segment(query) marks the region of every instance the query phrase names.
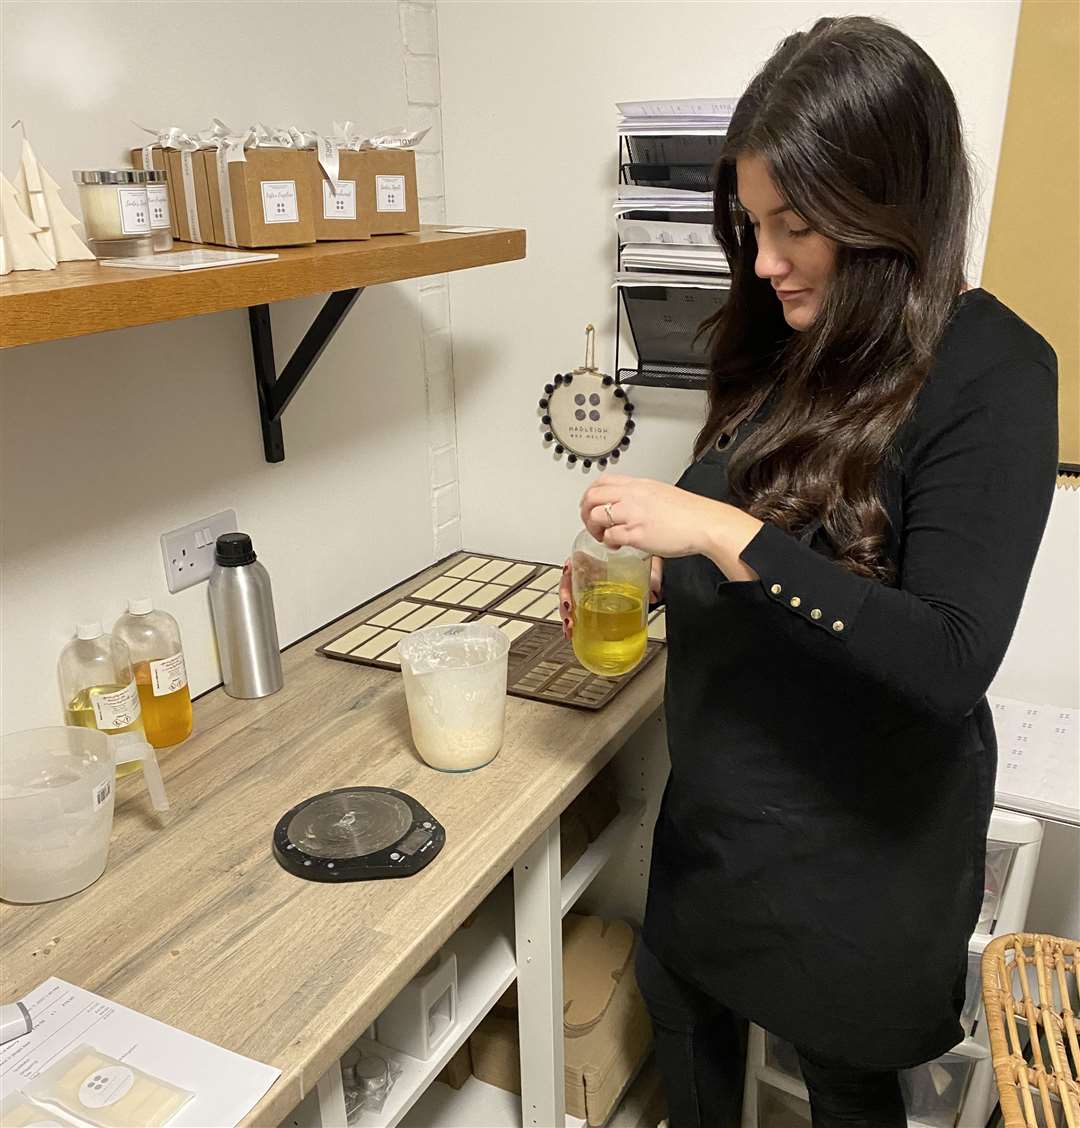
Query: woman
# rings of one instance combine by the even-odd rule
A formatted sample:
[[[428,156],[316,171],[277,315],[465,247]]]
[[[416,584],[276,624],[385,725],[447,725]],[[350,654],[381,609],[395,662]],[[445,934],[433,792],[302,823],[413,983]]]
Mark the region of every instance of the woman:
[[[967,940],[977,922],[995,774],[995,739],[984,694],[1009,642],[1048,511],[1056,470],[1056,360],[1047,343],[992,296],[963,284],[970,187],[956,102],[937,66],[910,38],[872,18],[825,19],[785,40],[739,100],[717,170],[715,229],[733,272],[729,300],[712,322],[710,407],[689,468],[676,486],[607,474],[584,494],[581,516],[595,537],[613,546],[629,544],[662,557],[669,640],[666,703],[671,770],[657,825],[638,976],[652,1018],[673,1128],[716,1128],[739,1123],[742,1023],[748,1018],[796,1045],[816,1126],[900,1127],[906,1123],[896,1070],[937,1057],[960,1039]],[[572,631],[568,584],[563,586],[565,629]]]

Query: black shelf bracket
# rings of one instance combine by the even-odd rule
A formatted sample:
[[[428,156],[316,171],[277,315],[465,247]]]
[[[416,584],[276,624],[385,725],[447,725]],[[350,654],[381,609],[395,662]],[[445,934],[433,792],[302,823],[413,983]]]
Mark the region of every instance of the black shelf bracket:
[[[279,376],[275,364],[269,304],[248,307],[265,456],[267,462],[276,463],[284,460],[285,454],[281,423],[283,413],[356,300],[363,291],[363,286],[331,293]]]

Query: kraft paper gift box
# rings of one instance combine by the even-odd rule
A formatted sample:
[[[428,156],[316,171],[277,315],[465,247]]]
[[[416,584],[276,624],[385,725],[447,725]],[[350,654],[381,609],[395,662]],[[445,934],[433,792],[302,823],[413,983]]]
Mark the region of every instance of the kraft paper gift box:
[[[244,160],[225,160],[214,147],[203,151],[215,243],[232,246],[254,248],[311,244],[315,242],[311,165],[317,165],[315,152],[280,148],[260,147],[244,150]]]
[[[357,180],[358,212],[367,216],[372,235],[419,232],[420,228],[416,165],[416,153],[410,149],[370,149],[357,152],[342,153],[342,163]]]
[[[166,169],[173,194],[174,236],[185,241],[197,243],[211,243],[215,241],[210,203],[209,187],[207,182],[204,151],[166,149],[165,153],[166,159]]]
[[[314,205],[314,224],[316,241],[328,241],[366,239],[371,237],[372,210],[367,206],[368,194],[359,190],[366,175],[364,163],[360,160],[365,154],[342,148],[338,150],[338,174],[336,180],[337,191],[332,191],[330,179],[312,150],[309,170],[311,195]]]
[[[130,153],[132,166],[137,169],[155,169],[168,173],[167,150],[158,143],[136,148],[132,148]],[[166,184],[173,237],[180,238],[177,220],[178,213],[172,176],[168,175]]]

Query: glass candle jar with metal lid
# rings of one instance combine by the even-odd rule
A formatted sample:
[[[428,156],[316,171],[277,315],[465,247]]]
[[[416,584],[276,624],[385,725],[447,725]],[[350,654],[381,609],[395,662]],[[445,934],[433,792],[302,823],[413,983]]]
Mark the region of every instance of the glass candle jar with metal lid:
[[[98,257],[126,257],[152,254],[154,249],[147,189],[147,171],[131,169],[81,170],[72,174],[79,189],[83,218],[89,246]]]
[[[142,172],[147,178],[146,186],[153,248],[154,252],[170,251],[173,246],[172,224],[167,183],[167,174],[166,170],[148,169]]]

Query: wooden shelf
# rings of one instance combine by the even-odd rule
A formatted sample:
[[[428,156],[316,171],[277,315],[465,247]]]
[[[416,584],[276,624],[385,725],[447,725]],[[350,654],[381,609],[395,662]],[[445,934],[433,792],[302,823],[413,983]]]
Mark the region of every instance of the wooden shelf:
[[[404,1128],[511,1128],[522,1123],[521,1101],[519,1096],[483,1082],[473,1076],[468,1078],[461,1090],[456,1091],[439,1082],[433,1083],[403,1122]],[[567,1128],[585,1128],[587,1122],[567,1114],[566,1119]]]
[[[485,902],[470,927],[459,929],[444,946],[457,956],[458,980],[457,1025],[429,1060],[423,1061],[364,1038],[356,1043],[362,1050],[393,1059],[401,1071],[381,1112],[363,1111],[348,1121],[351,1128],[395,1128],[424,1093],[451,1058],[516,978],[512,891],[504,882]]]
[[[0,279],[0,349],[177,319],[219,311],[252,307],[285,300],[522,259],[525,255],[525,231],[518,229],[498,229],[468,234],[445,233],[434,227],[424,227],[419,234],[375,237],[367,241],[318,243],[307,247],[278,249],[278,260],[182,273],[102,266],[96,262],[61,263],[53,272],[18,272]],[[175,250],[189,249],[189,244],[177,243]]]

